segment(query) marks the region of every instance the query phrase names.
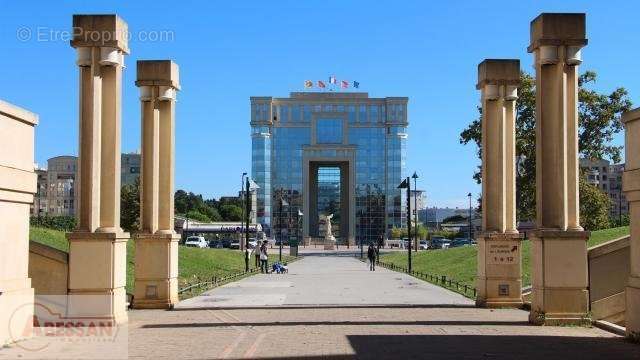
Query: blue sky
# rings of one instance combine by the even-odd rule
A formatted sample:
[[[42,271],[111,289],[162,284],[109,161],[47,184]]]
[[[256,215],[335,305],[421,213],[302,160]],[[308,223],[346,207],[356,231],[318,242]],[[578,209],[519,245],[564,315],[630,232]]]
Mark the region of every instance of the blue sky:
[[[529,39],[529,22],[541,12],[586,12],[589,44],[583,51],[584,63],[581,70],[595,70],[599,77],[596,88],[607,92],[620,85],[628,89],[634,103],[640,102],[640,52],[637,19],[640,1],[438,1],[297,1],[252,2],[72,1],[53,2],[3,1],[0,8],[0,98],[38,113],[41,119],[36,131],[36,161],[43,165],[49,157],[64,154],[77,154],[77,71],[74,52],[63,33],[70,30],[73,13],[116,13],[126,20],[133,35],[124,78],[122,149],[129,152],[140,148],[140,112],[135,77],[136,59],[172,59],[180,65],[182,89],[178,96],[176,148],[176,187],[215,197],[237,193],[241,172],[250,170],[249,96],[287,96],[290,91],[301,91],[305,80],[327,80],[329,75],[360,81],[361,89],[376,97],[409,96],[408,171],[420,174],[419,187],[427,190],[429,206],[465,206],[467,192],[478,194],[480,189],[471,178],[478,163],[473,146],[459,145],[458,133],[477,116],[478,94],[475,87],[477,64],[485,58],[520,58],[523,69],[531,72],[531,55],[526,52]],[[171,40],[155,41],[144,39],[160,33],[173,34]]]

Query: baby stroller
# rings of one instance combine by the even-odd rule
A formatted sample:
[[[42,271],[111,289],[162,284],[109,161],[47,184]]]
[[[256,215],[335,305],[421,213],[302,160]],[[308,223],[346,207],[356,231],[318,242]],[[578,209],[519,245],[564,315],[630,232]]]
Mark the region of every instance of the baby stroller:
[[[288,268],[286,264],[286,262],[284,265],[279,263],[280,262],[277,262],[272,265],[272,272],[274,272],[278,274],[281,274],[288,273]]]

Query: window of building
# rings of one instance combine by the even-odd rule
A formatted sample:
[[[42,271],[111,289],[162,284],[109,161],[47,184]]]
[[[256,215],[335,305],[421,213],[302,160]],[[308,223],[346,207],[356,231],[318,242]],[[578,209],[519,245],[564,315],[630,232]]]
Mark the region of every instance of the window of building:
[[[328,144],[340,144],[343,142],[342,119],[318,119],[316,126],[316,135],[317,143]]]

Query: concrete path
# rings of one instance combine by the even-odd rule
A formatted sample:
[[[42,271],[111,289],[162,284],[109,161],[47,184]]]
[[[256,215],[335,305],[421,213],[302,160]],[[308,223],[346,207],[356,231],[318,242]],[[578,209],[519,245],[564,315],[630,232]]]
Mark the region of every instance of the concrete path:
[[[463,296],[404,274],[381,268],[369,272],[369,265],[347,256],[306,256],[289,265],[289,274],[260,274],[214,289],[196,297],[181,302],[177,305],[177,309],[216,308],[244,308],[274,306],[332,306],[365,305],[386,306],[403,305],[407,306],[438,305],[472,306],[473,302]]]

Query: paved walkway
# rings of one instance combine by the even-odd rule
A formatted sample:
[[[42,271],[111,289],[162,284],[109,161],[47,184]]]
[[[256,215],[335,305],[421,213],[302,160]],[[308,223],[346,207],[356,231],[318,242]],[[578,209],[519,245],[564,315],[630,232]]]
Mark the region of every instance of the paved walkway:
[[[289,275],[257,275],[215,290],[195,299],[184,301],[175,311],[139,310],[129,312],[129,323],[117,330],[125,337],[124,347],[112,343],[54,344],[34,353],[23,348],[37,349],[49,340],[40,337],[0,350],[0,359],[17,358],[119,358],[124,354],[133,359],[362,359],[582,359],[640,359],[640,345],[632,344],[617,336],[595,328],[530,326],[527,322],[528,312],[510,309],[496,310],[476,308],[458,295],[404,275],[382,269],[370,274],[365,265],[352,258],[311,256],[292,264]]]
[[[176,308],[230,308],[276,306],[347,306],[358,305],[396,306],[443,305],[470,306],[474,303],[465,297],[407,275],[378,267],[375,271],[369,271],[369,265],[347,256],[307,256],[289,265],[289,274],[260,274],[214,289],[196,297],[181,302]]]

